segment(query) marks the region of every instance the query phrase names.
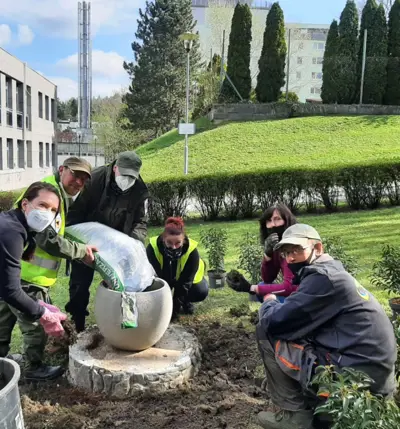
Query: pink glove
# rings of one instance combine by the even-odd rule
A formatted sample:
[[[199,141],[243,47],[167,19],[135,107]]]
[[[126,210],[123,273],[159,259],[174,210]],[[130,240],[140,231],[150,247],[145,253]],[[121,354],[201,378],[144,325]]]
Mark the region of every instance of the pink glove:
[[[56,337],[61,336],[64,332],[63,326],[61,325],[61,321],[67,320],[67,316],[61,312],[58,308],[49,304],[44,303],[42,300],[38,302],[45,308],[45,312],[39,320],[46,334],[52,336]]]
[[[39,300],[38,299],[39,304],[44,307],[48,309],[50,312],[55,313],[56,313],[60,312],[59,308],[55,306],[44,302],[45,301]]]

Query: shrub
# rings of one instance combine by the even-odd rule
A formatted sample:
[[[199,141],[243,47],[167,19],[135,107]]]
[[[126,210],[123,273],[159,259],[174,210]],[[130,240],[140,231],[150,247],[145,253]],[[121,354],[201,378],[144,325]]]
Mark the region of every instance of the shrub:
[[[210,270],[219,271],[224,271],[224,260],[226,252],[227,244],[227,232],[225,229],[217,228],[209,228],[201,231],[201,242],[207,251]]]
[[[171,216],[175,216],[184,217],[186,213],[188,201],[188,191],[186,182],[182,181],[175,182],[171,181],[165,181],[161,182],[152,182],[148,185],[151,197],[149,202],[149,206],[148,210],[149,220],[152,225],[159,225],[163,223],[165,219]]]
[[[0,192],[0,212],[10,210],[12,207],[17,198],[15,197],[14,193],[10,191],[11,192]]]
[[[277,101],[283,103],[287,102],[292,103],[299,103],[300,101],[298,95],[294,92],[289,91],[288,94],[288,98],[286,101],[286,93],[282,93]]]
[[[337,210],[340,196],[344,196],[351,209],[371,209],[379,207],[386,198],[392,205],[400,204],[400,163],[387,162],[355,165],[350,167],[331,166],[320,168],[316,165],[308,168],[280,168],[272,169],[266,168],[236,175],[234,170],[217,172],[211,175],[180,178],[173,180],[162,180],[150,183],[149,187],[152,195],[150,215],[153,220],[158,221],[170,215],[182,215],[186,213],[189,198],[194,201],[204,220],[214,220],[223,216],[232,219],[240,217],[251,218],[259,211],[277,202],[285,203],[294,213],[304,206],[310,213],[323,205],[326,211],[331,212]]]
[[[375,396],[369,391],[372,381],[366,374],[344,367],[341,373],[336,372],[333,367],[318,367],[314,378],[312,384],[316,386],[319,394],[325,393],[329,395],[326,401],[316,409],[315,414],[325,415],[329,415],[333,422],[332,429],[394,429],[399,427],[400,421],[400,411],[393,400],[386,400],[380,396]]]
[[[385,245],[382,250],[381,259],[373,265],[373,272],[371,276],[371,284],[380,289],[385,290],[398,296],[400,295],[400,267],[399,263],[400,257],[400,246]]]
[[[344,248],[343,242],[341,238],[337,237],[338,238],[322,238],[322,242],[324,246],[324,251],[334,258],[338,260],[342,263],[344,267],[347,272],[354,276],[359,272],[359,267],[356,258],[348,254]]]
[[[243,238],[239,244],[239,260],[238,267],[246,272],[250,276],[250,280],[253,285],[258,284],[261,280],[261,264],[264,254],[263,248],[259,245],[259,237],[247,233]]]

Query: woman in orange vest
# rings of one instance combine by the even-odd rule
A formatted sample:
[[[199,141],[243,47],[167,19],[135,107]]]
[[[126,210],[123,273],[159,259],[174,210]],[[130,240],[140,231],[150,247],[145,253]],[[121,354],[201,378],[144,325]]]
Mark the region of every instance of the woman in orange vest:
[[[199,302],[205,300],[208,294],[208,284],[204,276],[205,269],[205,265],[199,254],[197,249],[198,243],[190,238],[186,235],[182,218],[176,217],[170,217],[166,221],[163,233],[157,237],[152,237],[147,248],[147,255],[150,262],[153,266],[158,277],[166,281],[170,286],[173,291],[173,319],[177,318],[180,311],[186,314],[193,314],[194,311],[193,302]]]

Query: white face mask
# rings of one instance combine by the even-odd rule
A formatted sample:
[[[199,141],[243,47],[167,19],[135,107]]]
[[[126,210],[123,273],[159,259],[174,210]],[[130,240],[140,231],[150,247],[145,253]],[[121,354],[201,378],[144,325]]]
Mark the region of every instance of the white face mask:
[[[40,232],[46,229],[52,222],[55,218],[54,213],[47,210],[36,209],[34,208],[26,215],[27,223],[30,229],[36,232]]]
[[[117,186],[123,191],[125,191],[132,187],[135,183],[136,182],[136,178],[129,176],[119,175],[121,176],[116,176],[115,179]]]

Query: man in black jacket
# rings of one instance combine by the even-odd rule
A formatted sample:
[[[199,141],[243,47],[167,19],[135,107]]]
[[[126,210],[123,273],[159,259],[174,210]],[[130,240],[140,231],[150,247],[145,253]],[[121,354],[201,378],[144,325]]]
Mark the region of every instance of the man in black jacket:
[[[259,313],[259,323],[257,327],[257,338],[260,352],[265,365],[268,388],[273,403],[279,410],[275,412],[263,412],[259,414],[259,422],[262,427],[272,429],[300,428],[307,429],[312,428],[313,406],[307,398],[310,393],[310,382],[318,365],[333,365],[339,372],[341,368],[348,367],[365,373],[374,381],[370,392],[391,397],[396,387],[394,371],[397,352],[394,331],[389,319],[378,301],[355,279],[345,271],[341,263],[323,252],[323,246],[318,232],[309,225],[297,224],[287,229],[274,249],[281,251],[293,273],[297,277],[299,288],[282,303],[278,302],[275,295],[266,295]]]
[[[87,184],[83,192],[75,202],[68,214],[67,221],[67,226],[87,222],[98,222],[124,233],[144,243],[147,233],[147,208],[149,193],[147,188],[140,175],[140,171],[142,164],[140,157],[133,151],[128,151],[120,154],[117,159],[109,165],[100,167],[93,171],[91,180]],[[94,274],[93,269],[81,263],[73,262],[69,286],[70,300],[65,308],[71,314],[76,326],[77,332],[85,330],[85,319],[88,314],[87,309],[90,296],[89,290]]]

